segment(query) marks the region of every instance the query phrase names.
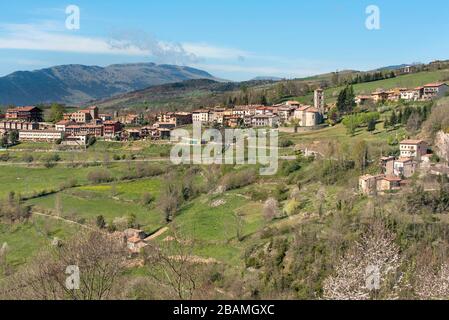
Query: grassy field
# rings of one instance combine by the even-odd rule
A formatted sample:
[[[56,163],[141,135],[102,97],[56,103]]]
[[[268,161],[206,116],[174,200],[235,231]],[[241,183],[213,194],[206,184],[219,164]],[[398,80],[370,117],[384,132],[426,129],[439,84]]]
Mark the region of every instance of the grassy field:
[[[42,248],[51,244],[52,240],[56,237],[60,239],[66,239],[75,234],[79,228],[76,226],[52,219],[44,217],[36,216],[26,223],[9,225],[0,223],[0,244],[6,243],[8,247],[8,252],[6,258],[7,263],[14,267],[21,265],[27,261]]]
[[[36,210],[42,209],[56,212],[58,203],[61,215],[73,220],[85,219],[89,224],[94,224],[97,216],[102,215],[109,224],[117,218],[127,218],[134,214],[137,222],[146,231],[151,233],[158,229],[162,226],[162,215],[152,206],[146,206],[140,203],[143,194],[148,193],[152,195],[156,201],[160,191],[161,183],[161,179],[156,178],[127,182],[121,182],[105,185],[92,185],[69,189],[59,193],[30,200],[27,203],[35,207]]]
[[[162,185],[162,181],[158,177],[153,179],[147,179],[129,182],[124,182],[105,185],[94,185],[84,186],[74,189],[75,191],[77,190],[84,191],[88,193],[92,196],[103,197],[111,196],[128,201],[140,201],[144,193],[148,193],[157,199],[158,195],[159,196]]]
[[[99,169],[95,167],[77,168],[71,168],[63,166],[56,166],[52,168],[38,167],[26,167],[0,166],[0,181],[3,181],[0,185],[0,198],[5,198],[8,193],[12,191],[23,196],[31,196],[36,193],[47,191],[58,190],[64,184],[71,180],[81,185],[89,183],[87,179],[87,173]],[[127,170],[126,164],[112,164],[108,168],[112,175],[119,177]]]

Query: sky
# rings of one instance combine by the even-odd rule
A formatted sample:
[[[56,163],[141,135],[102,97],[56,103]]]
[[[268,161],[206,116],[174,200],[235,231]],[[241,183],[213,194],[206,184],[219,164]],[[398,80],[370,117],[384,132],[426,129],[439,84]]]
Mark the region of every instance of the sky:
[[[207,71],[220,78],[238,81],[250,79],[257,76],[273,76],[285,78],[296,78],[339,70],[370,70],[385,66],[418,62],[428,62],[438,59],[449,59],[449,0],[422,1],[414,0],[313,0],[163,0],[73,0],[68,2],[59,0],[22,0],[18,1],[0,1],[0,77],[19,70],[33,70],[63,64],[79,64],[105,66],[118,63],[152,62],[160,64],[174,64],[191,66]],[[65,11],[70,6],[76,6],[79,10],[79,29],[73,15],[74,11]]]

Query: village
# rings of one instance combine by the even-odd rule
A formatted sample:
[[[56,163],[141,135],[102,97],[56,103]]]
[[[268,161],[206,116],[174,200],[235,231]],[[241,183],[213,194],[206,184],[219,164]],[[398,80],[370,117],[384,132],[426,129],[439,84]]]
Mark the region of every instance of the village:
[[[316,90],[315,107],[300,104],[296,101],[288,101],[280,105],[270,106],[255,105],[237,106],[232,109],[217,107],[210,109],[201,109],[190,112],[164,112],[156,114],[133,114],[119,115],[116,111],[115,115],[99,113],[99,109],[95,106],[64,115],[64,119],[54,124],[43,122],[43,110],[34,106],[17,107],[8,109],[4,115],[0,115],[0,134],[6,134],[12,131],[18,131],[18,141],[49,142],[74,146],[84,146],[88,144],[90,137],[112,141],[125,141],[142,139],[157,140],[170,139],[170,133],[174,128],[200,123],[205,126],[215,125],[232,128],[266,127],[276,128],[295,119],[300,127],[315,127],[322,123],[324,118],[324,99],[322,90]],[[140,125],[145,121],[153,125]]]
[[[113,114],[102,114],[95,105],[72,113],[64,114],[63,119],[53,124],[44,122],[42,109],[34,106],[15,107],[7,109],[5,114],[0,114],[0,135],[13,131],[18,132],[18,141],[49,142],[72,146],[87,146],[90,137],[112,141],[125,141],[142,139],[157,140],[170,139],[170,133],[174,128],[200,123],[204,126],[215,126],[233,128],[277,128],[283,130],[303,128],[308,129],[320,129],[325,122],[330,107],[325,102],[323,89],[316,89],[314,93],[314,106],[304,105],[297,101],[287,101],[272,106],[256,105],[235,106],[234,108],[224,108],[219,106],[208,109],[203,108],[190,112],[169,112],[137,114],[132,113],[121,115],[117,111]],[[399,88],[387,91],[376,91],[368,96],[356,96],[355,103],[361,105],[371,102],[376,103],[390,101],[426,101],[441,97],[449,90],[449,86],[445,83],[435,83],[412,89]]]
[[[325,103],[324,89],[315,89],[313,96],[313,106],[290,100],[272,106],[256,105],[236,106],[232,108],[216,107],[208,109],[204,108],[192,111],[166,112],[139,114],[121,114],[117,111],[112,114],[100,113],[99,108],[94,106],[64,114],[63,119],[54,123],[44,122],[44,111],[38,107],[32,106],[16,107],[7,109],[5,114],[0,115],[0,135],[7,136],[14,132],[18,143],[23,142],[49,142],[75,148],[87,148],[93,140],[116,141],[133,141],[137,140],[164,141],[170,140],[172,130],[195,124],[200,124],[205,127],[246,128],[275,128],[282,132],[297,132],[301,130],[318,130],[326,127],[327,112],[333,107]],[[383,156],[380,160],[380,175],[365,174],[359,178],[359,191],[366,195],[375,195],[379,193],[394,192],[400,190],[419,169],[425,169],[429,172],[440,175],[446,173],[446,167],[431,165],[432,154],[426,142],[422,140],[409,138],[399,142],[400,156]],[[413,89],[399,88],[387,91],[377,90],[369,95],[359,95],[355,97],[355,103],[360,106],[369,103],[379,103],[403,101],[427,101],[443,97],[449,90],[447,83],[432,83]]]

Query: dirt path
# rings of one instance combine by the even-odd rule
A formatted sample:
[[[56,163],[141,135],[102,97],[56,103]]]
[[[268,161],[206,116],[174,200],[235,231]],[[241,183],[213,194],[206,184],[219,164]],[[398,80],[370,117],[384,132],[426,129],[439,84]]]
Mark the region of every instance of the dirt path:
[[[190,263],[203,264],[217,264],[221,263],[217,260],[212,258],[204,258],[196,256],[189,256],[185,257],[181,256],[170,256],[169,259],[176,261],[185,261]]]
[[[83,228],[93,231],[97,231],[98,230],[94,228],[86,225],[84,225],[75,221],[70,220],[65,218],[49,214],[46,214],[38,212],[33,211],[32,214],[33,215],[50,218],[72,224],[77,225]]]
[[[152,235],[146,238],[145,241],[149,241],[153,240],[157,238],[161,235],[168,231],[168,227],[164,227],[162,228]]]

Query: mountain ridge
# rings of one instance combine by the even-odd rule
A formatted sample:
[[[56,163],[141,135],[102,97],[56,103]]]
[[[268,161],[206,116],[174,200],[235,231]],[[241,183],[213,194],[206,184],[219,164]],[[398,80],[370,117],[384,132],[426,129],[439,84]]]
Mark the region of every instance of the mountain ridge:
[[[132,63],[128,64],[115,64],[104,67],[75,64],[62,65],[31,71],[18,71],[0,78],[0,104],[7,105],[11,104],[20,105],[57,102],[72,105],[76,105],[146,88],[157,85],[180,82],[187,80],[200,79],[221,80],[205,71],[190,67],[164,64],[158,65],[154,63]]]

